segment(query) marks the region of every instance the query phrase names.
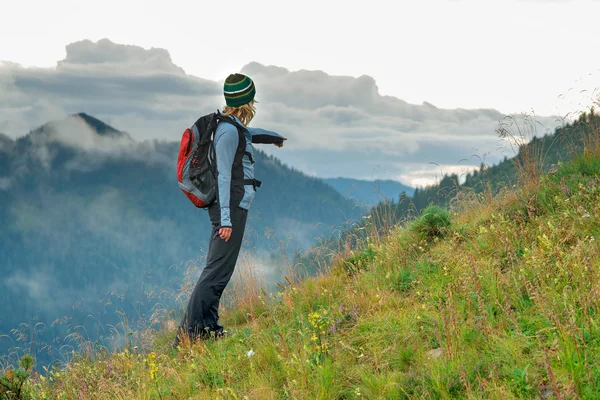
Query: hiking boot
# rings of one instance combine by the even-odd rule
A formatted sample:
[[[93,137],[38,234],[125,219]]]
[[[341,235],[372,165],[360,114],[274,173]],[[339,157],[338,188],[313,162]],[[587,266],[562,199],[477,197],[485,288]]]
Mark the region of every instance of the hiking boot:
[[[225,337],[229,337],[231,334],[230,332],[222,328],[218,329],[219,330],[214,331],[215,337],[216,339],[220,339]]]
[[[210,331],[207,329],[202,330],[196,334],[197,333],[191,333],[189,337],[191,343],[200,340],[216,339],[215,340],[230,336],[230,332],[224,329],[222,325],[218,324],[217,329]],[[178,333],[171,343],[171,347],[175,349],[181,344],[181,340]]]

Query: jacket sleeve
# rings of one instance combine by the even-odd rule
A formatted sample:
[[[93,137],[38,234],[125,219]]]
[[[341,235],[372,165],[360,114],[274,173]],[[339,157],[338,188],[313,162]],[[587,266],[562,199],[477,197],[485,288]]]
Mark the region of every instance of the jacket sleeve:
[[[279,143],[283,142],[283,137],[275,132],[259,128],[252,128],[248,127],[247,129],[250,133],[252,137],[252,143],[261,144],[272,144]]]
[[[216,155],[218,178],[218,196],[220,208],[221,223],[221,227],[232,227],[230,216],[230,203],[231,183],[232,167],[239,140],[237,129],[231,124],[225,123],[220,124],[215,135],[214,143]]]

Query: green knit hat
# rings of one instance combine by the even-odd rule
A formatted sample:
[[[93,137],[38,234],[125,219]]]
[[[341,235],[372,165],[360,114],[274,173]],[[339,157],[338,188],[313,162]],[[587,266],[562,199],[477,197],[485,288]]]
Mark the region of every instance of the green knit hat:
[[[249,103],[255,98],[256,91],[254,83],[249,77],[242,74],[239,74],[230,74],[226,79],[224,85],[224,95],[227,106],[238,107]]]

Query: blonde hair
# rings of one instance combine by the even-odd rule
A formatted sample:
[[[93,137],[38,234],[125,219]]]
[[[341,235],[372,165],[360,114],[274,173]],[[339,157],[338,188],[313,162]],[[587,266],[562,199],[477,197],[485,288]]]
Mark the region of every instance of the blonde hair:
[[[248,125],[254,117],[256,112],[255,104],[259,102],[252,100],[251,102],[238,107],[225,106],[223,109],[223,114],[225,115],[237,117],[241,122],[245,126],[249,126]]]

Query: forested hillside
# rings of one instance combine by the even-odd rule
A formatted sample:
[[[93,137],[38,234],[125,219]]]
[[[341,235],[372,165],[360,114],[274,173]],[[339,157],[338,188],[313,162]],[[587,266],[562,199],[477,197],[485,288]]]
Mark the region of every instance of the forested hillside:
[[[539,177],[542,172],[550,170],[553,165],[569,160],[583,151],[584,143],[590,132],[600,126],[600,117],[594,113],[593,107],[590,113],[582,113],[577,120],[558,128],[554,132],[546,133],[537,133],[534,128],[535,120],[526,121],[522,127],[516,125],[515,121],[510,119],[500,125],[498,132],[498,138],[506,140],[505,151],[511,157],[505,156],[504,160],[497,165],[487,166],[483,162],[480,168],[466,175],[464,184],[458,185],[459,177],[455,174],[444,176],[439,184],[425,188],[419,188],[414,192],[413,203],[418,211],[430,204],[445,204],[461,189],[469,189],[476,193],[490,191],[494,193],[518,183],[519,176]]]
[[[85,327],[87,336],[93,338],[110,335],[107,325],[119,322],[116,310],[123,310],[132,319],[149,311],[159,300],[168,306],[173,299],[164,298],[170,289],[177,288],[188,260],[202,266],[203,250],[208,242],[210,227],[206,211],[195,208],[178,188],[175,168],[180,135],[174,132],[172,142],[135,142],[126,134],[86,114],[80,114],[47,124],[14,141],[5,136],[0,136],[0,336],[0,353],[4,353],[11,347],[22,346],[34,340],[40,342],[37,346],[53,352],[62,346],[65,336],[79,325]],[[256,177],[264,182],[256,196],[249,220],[246,250],[261,254],[279,253],[282,242],[291,250],[305,248],[313,244],[318,236],[361,216],[361,210],[326,184],[283,165],[277,159],[256,152]],[[22,323],[20,334],[10,333]],[[49,347],[43,344],[60,337]]]
[[[508,118],[499,125],[498,132],[499,139],[504,141],[507,155],[503,161],[496,165],[488,166],[482,163],[479,169],[465,175],[463,183],[459,183],[462,179],[456,174],[444,175],[438,184],[423,188],[416,188],[412,196],[404,192],[396,199],[379,203],[369,211],[368,215],[348,229],[343,230],[340,234],[323,239],[307,252],[303,251],[297,252],[295,259],[296,264],[303,267],[308,274],[312,274],[319,268],[332,263],[331,255],[340,250],[354,247],[364,242],[370,232],[375,231],[381,232],[398,223],[405,223],[412,219],[429,205],[451,206],[453,201],[470,196],[484,196],[489,199],[503,189],[508,189],[519,183],[520,177],[530,181],[535,181],[545,172],[555,170],[559,162],[566,162],[582,152],[586,143],[599,136],[595,134],[600,128],[600,118],[592,108],[589,113],[582,113],[577,120],[567,123],[551,132],[540,133],[536,131],[536,121],[528,116],[520,126],[512,119]],[[588,148],[596,144],[587,143]],[[513,157],[507,157],[511,152]]]

